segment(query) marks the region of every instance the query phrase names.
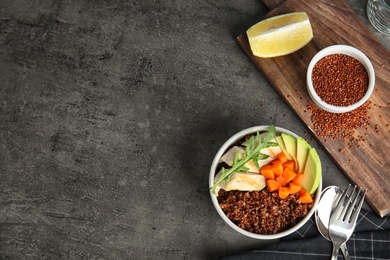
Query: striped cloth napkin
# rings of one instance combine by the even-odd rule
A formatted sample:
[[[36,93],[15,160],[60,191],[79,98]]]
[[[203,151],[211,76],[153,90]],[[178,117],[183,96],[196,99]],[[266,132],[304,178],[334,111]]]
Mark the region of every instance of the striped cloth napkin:
[[[286,259],[290,260],[301,259],[330,259],[332,248],[332,243],[321,236],[318,230],[313,216],[302,228],[277,243],[268,245],[255,249],[221,257],[220,260],[241,260],[262,259],[273,260]],[[347,243],[348,250],[352,259],[390,260],[390,218],[381,218],[374,214],[362,208],[360,213],[355,231]],[[339,252],[339,259],[343,259],[340,250]]]

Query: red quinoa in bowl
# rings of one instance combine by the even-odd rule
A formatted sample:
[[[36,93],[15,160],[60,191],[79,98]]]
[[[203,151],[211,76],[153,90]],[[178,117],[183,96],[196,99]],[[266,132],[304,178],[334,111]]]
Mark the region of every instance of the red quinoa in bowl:
[[[250,232],[260,234],[275,234],[286,230],[292,227],[305,217],[313,206],[313,203],[306,204],[302,203],[298,200],[298,194],[291,194],[285,199],[281,199],[276,192],[269,192],[266,188],[260,191],[227,191],[220,189],[218,197],[218,201],[221,208],[228,218],[239,227]]]
[[[307,91],[314,105],[321,109],[331,113],[345,113],[350,112],[360,107],[367,102],[375,87],[375,72],[372,63],[366,55],[358,49],[347,45],[333,45],[325,48],[318,52],[311,60],[307,70],[306,79]]]

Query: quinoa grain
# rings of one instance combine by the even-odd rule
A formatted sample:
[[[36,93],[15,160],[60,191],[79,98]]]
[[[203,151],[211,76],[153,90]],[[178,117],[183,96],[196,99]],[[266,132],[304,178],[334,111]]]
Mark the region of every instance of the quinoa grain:
[[[354,130],[365,125],[369,123],[368,112],[370,106],[370,102],[367,102],[358,108],[352,111],[345,113],[333,113],[322,110],[318,108],[313,104],[310,101],[307,106],[312,113],[311,118],[314,126],[314,130],[319,137],[328,137],[334,139],[339,137],[344,139],[349,138],[353,136]]]
[[[368,74],[364,67],[359,61],[352,57],[342,54],[333,54],[323,58],[314,66],[312,75],[313,85],[315,90],[321,99],[329,104],[336,106],[347,106],[356,103],[364,96],[368,86]],[[372,102],[366,101],[363,105],[352,111],[338,114],[325,111],[318,108],[309,101],[307,107],[311,114],[311,119],[313,123],[314,130],[319,137],[327,137],[332,139],[341,138],[349,141],[348,145],[352,149],[352,143],[359,141],[365,141],[360,137],[358,141],[353,137],[356,129],[362,127],[368,128],[370,117],[367,115]],[[375,129],[378,134],[378,129]]]
[[[259,191],[227,191],[220,189],[218,196],[218,201],[221,208],[228,218],[239,227],[253,233],[262,234],[273,234],[281,232],[293,226],[306,216],[313,206],[313,203],[306,204],[302,203],[298,200],[299,194],[290,194],[287,198],[283,199],[280,198],[277,192],[270,192],[266,189]]]
[[[343,54],[332,54],[323,58],[314,66],[312,74],[313,86],[319,97],[326,103],[336,106],[349,106],[359,101],[365,94],[368,88],[368,73],[362,64],[354,58]]]

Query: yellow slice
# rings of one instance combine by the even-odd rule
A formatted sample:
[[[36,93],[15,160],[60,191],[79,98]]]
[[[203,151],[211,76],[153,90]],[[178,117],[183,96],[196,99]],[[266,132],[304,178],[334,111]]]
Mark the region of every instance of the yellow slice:
[[[247,30],[247,34],[249,42],[253,55],[264,58],[276,57],[289,54],[300,49],[308,43],[313,37],[313,33],[309,18],[305,12],[295,12],[272,17],[264,20],[254,25]]]

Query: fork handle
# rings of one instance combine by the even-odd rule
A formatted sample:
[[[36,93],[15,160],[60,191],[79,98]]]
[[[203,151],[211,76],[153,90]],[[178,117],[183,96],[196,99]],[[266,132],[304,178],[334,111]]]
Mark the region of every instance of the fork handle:
[[[350,256],[347,248],[346,243],[345,243],[340,246],[340,250],[341,250],[345,260],[350,260]]]
[[[331,260],[336,260],[338,257],[338,253],[341,245],[337,244],[333,244],[333,249],[332,253]]]

